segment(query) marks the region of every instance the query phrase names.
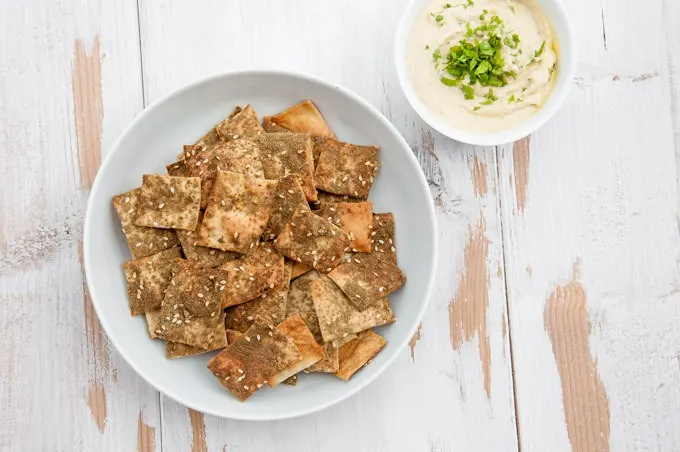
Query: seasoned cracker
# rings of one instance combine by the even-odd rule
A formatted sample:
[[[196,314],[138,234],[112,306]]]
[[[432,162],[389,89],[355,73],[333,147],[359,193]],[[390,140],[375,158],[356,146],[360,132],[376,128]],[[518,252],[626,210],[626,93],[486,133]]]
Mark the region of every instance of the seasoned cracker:
[[[377,155],[379,146],[360,146],[337,141],[326,146],[320,154],[318,164],[315,171],[314,178],[317,189],[338,195],[345,195],[363,199],[367,199],[379,166]]]
[[[392,213],[381,213],[379,214],[373,214],[373,220],[371,236],[371,251],[376,254],[382,259],[397,265],[397,255],[394,241],[395,233],[395,227],[394,218]]]
[[[357,252],[366,253],[371,251],[370,237],[373,219],[372,208],[372,203],[368,201],[356,203],[319,203],[318,209],[314,213],[327,220],[340,228],[347,234],[351,241],[350,245],[352,252]]]
[[[346,259],[332,271],[328,275],[342,290],[358,309],[363,310],[378,303],[384,298],[401,287],[406,281],[406,277],[396,264],[380,259],[380,253],[360,254],[348,255]]]
[[[127,288],[130,310],[132,315],[136,315],[157,310],[161,307],[166,287],[169,283],[172,272],[172,267],[176,259],[181,257],[180,247],[175,247],[150,256],[125,262],[123,266],[127,283]]]
[[[123,232],[126,238],[133,259],[137,259],[152,255],[164,250],[177,246],[179,242],[175,232],[170,230],[138,226],[134,225],[141,189],[137,188],[113,197],[113,204],[121,223]]]
[[[297,347],[302,357],[300,361],[290,365],[269,379],[269,386],[274,387],[290,377],[295,375],[321,360],[324,356],[324,350],[316,341],[313,335],[300,315],[294,315],[281,322],[275,329],[292,339]]]
[[[345,251],[349,246],[349,239],[343,231],[328,221],[317,216],[310,211],[295,212],[291,219],[274,242],[275,248],[282,254],[292,260],[306,264],[319,271],[329,272],[340,262]]]
[[[287,278],[284,269],[284,258],[271,248],[270,244],[263,243],[259,246],[253,248],[250,253],[237,260],[223,264],[220,268],[228,272],[227,282],[222,301],[223,308],[241,304],[270,293],[282,287]]]
[[[222,385],[234,394],[239,400],[244,401],[250,397],[255,391],[267,383],[269,379],[289,366],[301,360],[302,356],[293,340],[284,334],[276,330],[264,320],[258,317],[253,324],[240,339],[222,351],[209,362],[208,367]]]
[[[268,322],[275,325],[282,321],[286,318],[286,303],[289,286],[292,267],[292,263],[286,263],[284,267],[283,282],[280,286],[267,292],[252,300],[238,305],[227,308],[225,312],[225,324],[227,329],[241,332],[245,332],[252,324],[255,318],[259,316]],[[237,274],[243,274],[242,270],[238,270]]]
[[[197,224],[200,207],[200,178],[192,177],[184,177],[166,176],[154,174],[143,175],[140,199],[138,205],[137,214],[134,225],[170,229],[179,229],[194,230]]]
[[[286,308],[286,317],[290,317],[296,315],[300,315],[318,342],[323,342],[318,320],[314,306],[310,288],[310,283],[320,277],[318,272],[313,270],[308,273],[291,282],[287,297]]]
[[[293,175],[288,175],[279,180],[278,186],[276,190],[276,194],[273,198],[270,218],[267,226],[263,234],[263,240],[272,240],[276,238],[295,212],[300,210],[305,211],[309,211],[310,209],[300,185],[297,177]]]
[[[277,185],[277,181],[254,178],[237,173],[218,171],[213,190],[210,197],[199,234],[198,245],[246,254],[257,243],[269,221],[273,192]]]
[[[244,174],[253,177],[264,178],[264,173],[260,158],[260,152],[259,147],[255,142],[243,139],[214,145],[209,147],[201,146],[185,146],[185,158],[181,162],[177,162],[168,166],[168,173],[172,167],[183,166],[182,172],[187,176],[201,177],[201,208],[206,208],[218,170]]]
[[[151,339],[157,338],[157,335],[155,331],[159,329],[158,326],[161,316],[160,318],[161,313],[159,308],[157,310],[146,312],[145,315],[147,326],[148,333]]]
[[[335,375],[343,380],[347,381],[355,373],[370,362],[380,351],[386,345],[386,340],[375,332],[368,330],[363,332],[359,333],[358,338],[343,345],[339,350],[339,357],[340,367],[338,371]]]
[[[305,100],[276,115],[264,118],[264,122],[284,128],[293,132],[304,133],[308,133],[314,136],[326,136],[333,137],[335,136],[314,104],[309,100]]]
[[[257,140],[261,150],[261,159],[264,170],[265,177],[269,179],[279,179],[289,175],[297,176],[307,201],[316,201],[317,195],[314,180],[314,167],[312,151],[312,142],[310,136],[306,134],[288,133],[267,133],[259,136]]]
[[[174,359],[188,357],[197,355],[224,348],[225,345],[221,344],[217,345],[213,348],[206,350],[201,348],[188,345],[176,342],[166,342],[166,359]]]
[[[195,263],[184,260],[178,260],[172,268],[172,279],[167,287],[161,308],[160,317],[155,333],[160,338],[173,342],[178,342],[207,350],[223,347],[227,345],[221,300],[227,275],[225,271],[201,266]]]
[[[217,125],[211,129],[201,138],[195,143],[198,145],[202,145],[209,146],[217,143],[222,141],[217,132]],[[233,117],[242,111],[242,109],[240,106],[236,106],[235,108],[229,115],[225,120],[221,121],[218,125],[225,121]],[[184,158],[181,155],[180,158]]]
[[[231,345],[243,337],[244,333],[238,331],[227,329],[226,332],[228,344]]]
[[[291,277],[291,280],[297,279],[299,277],[311,271],[313,269],[309,266],[298,262],[294,262],[293,265]]]
[[[283,381],[284,384],[292,386],[296,386],[298,382],[298,375],[296,374],[297,375],[293,375],[287,379]]]
[[[176,232],[182,247],[182,251],[187,259],[208,267],[216,267],[224,263],[236,259],[242,255],[228,251],[224,251],[207,247],[199,246],[197,240],[203,217],[203,213],[201,211],[196,229],[193,231],[177,230]]]
[[[324,357],[316,363],[306,369],[305,372],[309,373],[313,373],[317,372],[322,373],[335,373],[339,369],[338,348],[338,341],[331,341],[329,342],[323,343]]]
[[[346,195],[338,195],[322,191],[323,190],[318,190],[318,202],[333,203],[352,203],[365,201],[362,199],[353,197]]]
[[[250,104],[245,107],[236,111],[228,118],[216,126],[216,130],[219,137],[222,141],[230,141],[245,138],[249,139],[255,137],[264,132],[258,118],[256,113]]]
[[[374,327],[390,323],[396,320],[390,307],[387,298],[380,299],[377,304],[362,311],[358,310],[332,280],[324,275],[317,280],[310,282],[310,289],[322,336],[325,342],[341,339],[343,336],[355,333]]]

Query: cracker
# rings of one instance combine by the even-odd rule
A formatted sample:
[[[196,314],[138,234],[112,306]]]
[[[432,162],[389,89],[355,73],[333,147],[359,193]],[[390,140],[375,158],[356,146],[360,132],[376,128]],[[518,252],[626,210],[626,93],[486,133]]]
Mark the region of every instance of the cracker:
[[[338,195],[318,190],[318,201],[328,203],[345,203],[362,202],[363,199],[353,197],[346,195]]]
[[[155,254],[161,251],[175,247],[180,243],[174,231],[163,229],[135,226],[134,221],[141,192],[141,188],[137,188],[113,197],[113,204],[121,223],[123,232],[125,236],[133,259],[137,259]]]
[[[380,259],[380,253],[348,255],[345,260],[332,271],[328,275],[342,290],[358,309],[363,310],[378,303],[382,299],[398,289],[406,282],[406,277],[396,264]]]
[[[224,348],[225,344],[221,344],[207,350],[201,348],[180,343],[176,342],[166,342],[166,359],[174,359],[188,357],[197,355]]]
[[[221,305],[225,308],[247,302],[282,287],[284,283],[284,258],[272,249],[271,245],[264,243],[256,247],[248,254],[237,260],[223,264],[220,268],[228,272],[227,282]]]
[[[291,280],[297,279],[299,277],[311,271],[313,269],[309,266],[298,262],[294,262],[293,265],[291,277]]]
[[[324,357],[324,350],[316,341],[313,335],[302,318],[298,315],[294,315],[281,322],[275,329],[292,339],[300,352],[302,359],[295,363],[290,365],[269,379],[269,386],[274,387],[290,377],[293,376],[314,364]]]
[[[272,289],[268,292],[248,302],[227,308],[225,312],[225,324],[227,329],[241,332],[245,332],[252,324],[255,318],[259,316],[268,322],[275,325],[286,318],[286,303],[289,287],[292,264],[286,263],[284,267],[283,282],[278,288]],[[236,273],[242,274],[240,270]]]
[[[310,211],[296,212],[274,242],[275,248],[282,254],[292,260],[306,264],[319,271],[329,272],[340,262],[345,251],[349,245],[349,239],[343,231],[326,220],[317,216]]]
[[[272,194],[278,182],[263,179],[253,178],[237,173],[218,171],[218,172],[199,233],[198,245],[245,254],[257,243],[269,220],[271,212]]]
[[[200,205],[200,178],[192,177],[179,177],[151,174],[143,176],[140,198],[134,225],[171,229],[179,229],[194,230],[197,224]]]
[[[392,213],[381,213],[379,214],[373,214],[373,220],[371,236],[371,242],[372,252],[382,259],[397,265],[397,256],[394,242],[395,232],[395,228],[394,217]]]
[[[197,240],[203,217],[203,213],[201,211],[195,231],[177,230],[176,232],[182,247],[182,251],[187,259],[208,267],[216,267],[226,262],[228,262],[240,257],[240,254],[228,251],[224,251],[212,248],[198,246]]]
[[[358,338],[343,345],[339,350],[339,357],[340,367],[338,371],[335,375],[343,380],[347,381],[355,373],[370,362],[380,351],[386,345],[386,340],[375,332],[368,330],[359,334]]]
[[[131,314],[136,315],[157,310],[161,307],[165,290],[170,280],[173,265],[176,259],[181,257],[180,247],[175,247],[150,256],[125,262],[123,266],[127,284],[127,290]]]
[[[314,180],[314,167],[312,151],[312,142],[310,136],[306,134],[288,133],[267,133],[258,137],[257,141],[261,149],[261,158],[265,177],[269,179],[279,179],[291,174],[297,176],[307,201],[316,201],[317,195]]]
[[[373,219],[372,208],[372,203],[368,201],[356,203],[320,203],[315,213],[321,217],[326,219],[343,230],[351,240],[350,245],[352,252],[370,252],[371,248],[370,237]]]
[[[339,339],[346,335],[360,332],[373,327],[390,323],[396,320],[386,298],[380,299],[376,305],[360,311],[355,307],[335,283],[328,277],[322,276],[317,280],[310,282],[310,289],[323,340],[327,342]]]
[[[160,320],[160,309],[157,310],[146,312],[145,315],[149,337],[153,339],[157,338],[156,330],[158,330],[158,324]]]
[[[205,208],[213,188],[218,169],[219,170],[239,173],[254,177],[264,178],[264,173],[260,158],[259,146],[251,140],[236,140],[226,143],[220,143],[209,147],[201,146],[185,146],[185,157],[183,161],[168,166],[168,171],[171,175],[170,168],[181,164],[183,173],[187,176],[201,177],[201,208]],[[173,172],[180,173],[178,169]]]
[[[317,315],[315,311],[310,289],[310,283],[320,277],[317,271],[312,271],[290,283],[286,305],[286,317],[300,315],[318,342],[323,342]]]
[[[226,272],[218,269],[207,268],[185,260],[178,260],[173,267],[171,281],[167,287],[161,308],[160,317],[155,333],[160,338],[173,342],[178,342],[207,350],[223,347],[227,345],[224,321],[224,314],[221,307],[221,300],[227,276]]]
[[[314,176],[316,188],[337,195],[345,195],[363,199],[367,199],[379,166],[377,155],[379,146],[361,146],[336,141],[324,148],[320,155]]]
[[[296,176],[292,175],[288,175],[279,180],[278,186],[276,190],[276,194],[273,198],[270,218],[267,226],[263,234],[263,239],[268,240],[272,240],[276,238],[292,216],[295,211],[302,210],[310,210],[304,194]]]
[[[333,137],[335,136],[314,104],[310,100],[307,100],[295,105],[276,115],[264,118],[265,122],[287,129],[294,132],[304,133],[308,133],[315,136],[326,136]]]
[[[244,401],[276,374],[302,359],[301,355],[293,340],[281,332],[277,331],[263,319],[257,318],[254,323],[246,332],[243,337],[222,351],[211,360],[208,367],[222,385],[234,394],[239,400]]]
[[[292,132],[286,128],[279,125],[272,121],[271,117],[263,117],[262,127],[266,133],[279,133]]]
[[[222,141],[217,132],[217,125],[211,129],[202,137],[195,143],[198,145],[204,145],[209,146],[217,143]],[[225,120],[220,122],[221,123],[233,117],[237,114],[243,110],[240,106],[236,106],[235,108],[229,115]],[[181,155],[180,158],[184,158]]]
[[[323,343],[324,357],[316,363],[304,370],[305,372],[312,373],[316,372],[325,373],[335,373],[339,369],[338,348],[338,341],[331,341],[329,342]]]
[[[230,141],[245,138],[253,138],[264,132],[258,118],[256,113],[250,104],[243,108],[238,107],[230,117],[226,119],[216,126],[217,134],[222,141]]]

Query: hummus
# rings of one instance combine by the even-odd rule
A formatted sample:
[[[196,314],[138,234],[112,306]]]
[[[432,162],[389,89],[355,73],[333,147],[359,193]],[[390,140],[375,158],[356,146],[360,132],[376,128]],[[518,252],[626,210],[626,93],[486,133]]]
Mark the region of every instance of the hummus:
[[[540,7],[532,0],[456,0],[452,1],[430,0],[416,18],[409,34],[406,49],[406,66],[409,79],[415,91],[427,108],[444,122],[459,129],[476,133],[491,133],[504,131],[524,122],[542,107],[552,91],[558,70],[558,51],[552,28]]]

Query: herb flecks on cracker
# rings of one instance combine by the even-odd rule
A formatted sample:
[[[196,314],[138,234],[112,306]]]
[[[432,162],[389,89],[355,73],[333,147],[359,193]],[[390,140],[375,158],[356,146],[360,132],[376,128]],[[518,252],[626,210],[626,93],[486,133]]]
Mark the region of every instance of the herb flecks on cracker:
[[[282,254],[292,260],[306,264],[321,272],[329,272],[340,262],[345,251],[349,246],[349,239],[343,231],[333,224],[309,211],[295,213],[291,219],[286,225],[279,236],[274,242],[275,248]]]
[[[277,331],[289,337],[293,340],[301,355],[302,360],[290,365],[268,380],[269,384],[273,388],[290,377],[308,368],[318,362],[325,356],[323,347],[318,344],[313,335],[302,318],[298,315],[294,315],[279,324],[276,328]]]
[[[265,177],[269,179],[279,179],[289,175],[296,175],[307,200],[311,202],[316,201],[317,195],[314,180],[314,167],[312,151],[312,142],[310,136],[306,134],[288,133],[267,133],[258,137],[257,142],[260,147],[261,159]]]
[[[192,177],[184,177],[166,176],[154,174],[143,175],[141,195],[139,200],[135,225],[158,228],[194,230],[197,224],[200,207],[201,191],[200,193],[201,182],[200,178]]]
[[[327,274],[342,290],[360,311],[376,305],[379,301],[398,289],[406,282],[406,277],[396,264],[380,259],[380,253],[367,253],[361,254],[348,255],[341,264]]]
[[[350,239],[350,247],[352,252],[366,253],[371,251],[370,240],[373,219],[372,208],[372,202],[349,203],[319,203],[318,209],[313,212],[342,229],[347,234]]]
[[[181,257],[181,252],[178,246],[151,256],[125,262],[123,266],[127,283],[127,290],[131,314],[136,315],[158,310],[161,306],[165,290],[169,282],[175,260]]]
[[[316,168],[314,178],[317,189],[338,195],[345,195],[363,199],[367,199],[379,166],[377,155],[379,146],[362,146],[345,143],[336,140],[335,142],[330,141],[320,154],[318,164]]]
[[[221,141],[231,141],[245,138],[249,139],[254,138],[264,132],[260,124],[259,120],[255,111],[250,104],[245,107],[234,111],[231,116],[216,126],[216,131]]]

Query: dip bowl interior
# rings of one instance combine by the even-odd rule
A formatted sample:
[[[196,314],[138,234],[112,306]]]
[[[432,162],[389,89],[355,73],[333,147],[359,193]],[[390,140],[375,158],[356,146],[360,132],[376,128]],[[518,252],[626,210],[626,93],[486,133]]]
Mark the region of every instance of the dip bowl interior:
[[[534,2],[543,12],[552,26],[559,51],[557,79],[547,101],[537,112],[525,121],[514,127],[498,132],[480,133],[470,132],[454,126],[443,121],[424,103],[416,92],[409,78],[406,57],[408,40],[415,20],[429,0],[411,0],[402,17],[398,26],[395,44],[395,63],[400,84],[409,103],[423,120],[440,133],[454,140],[474,145],[499,145],[515,141],[529,135],[538,129],[550,119],[562,105],[570,90],[577,66],[576,44],[572,26],[568,16],[560,0],[525,0],[529,2]]]

